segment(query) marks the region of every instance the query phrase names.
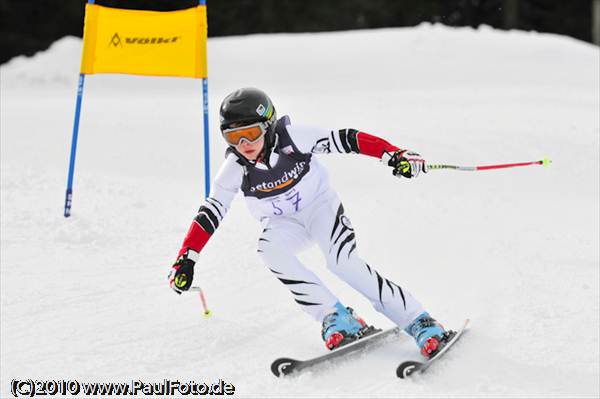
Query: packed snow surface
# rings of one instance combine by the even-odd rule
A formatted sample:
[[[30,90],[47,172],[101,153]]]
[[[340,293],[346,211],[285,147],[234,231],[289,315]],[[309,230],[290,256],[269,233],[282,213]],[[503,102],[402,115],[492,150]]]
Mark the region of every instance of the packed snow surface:
[[[412,181],[396,179],[377,159],[355,155],[321,157],[355,227],[361,256],[420,300],[446,327],[458,327],[466,317],[472,320],[469,332],[434,368],[412,380],[398,380],[394,372],[399,361],[420,358],[415,344],[404,335],[368,352],[283,381],[270,374],[270,362],[279,356],[306,358],[324,353],[319,325],[302,312],[286,289],[263,265],[255,250],[260,228],[238,196],[224,222],[205,248],[196,267],[195,283],[203,287],[213,316],[205,320],[197,295],[176,295],[168,288],[166,276],[203,196],[202,97],[200,80],[95,74],[86,78],[77,158],[72,218],[62,217],[82,41],[68,36],[32,58],[17,57],[1,68],[1,398],[9,397],[12,379],[158,382],[166,378],[210,383],[222,379],[234,385],[237,397],[599,397],[599,186],[599,47],[561,36],[513,31],[455,29],[428,24],[411,28],[317,34],[256,35],[209,39],[211,162],[214,176],[226,150],[218,130],[218,108],[222,97],[240,87],[257,86],[271,95],[280,116],[288,114],[293,121],[333,128],[355,128],[384,137],[396,145],[417,150],[431,163],[474,165],[553,159],[552,165],[477,172],[433,171]],[[366,320],[382,328],[392,326],[368,301],[329,273],[316,246],[301,255],[301,259]]]

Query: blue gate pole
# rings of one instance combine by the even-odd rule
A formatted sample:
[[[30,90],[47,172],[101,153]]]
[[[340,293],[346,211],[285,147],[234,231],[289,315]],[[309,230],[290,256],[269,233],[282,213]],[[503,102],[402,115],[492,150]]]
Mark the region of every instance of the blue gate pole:
[[[209,129],[208,110],[208,78],[203,78],[203,99],[204,133],[204,153],[205,187],[205,197],[209,197],[211,180],[210,167]]]
[[[77,94],[76,106],[73,129],[72,138],[67,186],[64,207],[64,217],[68,217],[71,215],[72,193],[76,152],[78,135],[81,107],[85,78],[85,74],[81,73],[80,72]],[[88,0],[88,4],[94,4],[95,0]]]
[[[208,107],[208,77],[202,79],[203,95],[203,109],[204,131],[204,167],[205,175],[204,173],[205,185],[205,197],[208,197],[210,192],[211,175],[210,172],[210,153],[209,130]],[[199,5],[206,5],[206,0],[199,0]]]
[[[76,152],[78,135],[80,117],[85,77],[86,74],[80,73],[77,95],[75,114],[72,137],[69,168],[67,187],[64,208],[64,217],[69,217],[71,213],[72,193],[74,173]]]

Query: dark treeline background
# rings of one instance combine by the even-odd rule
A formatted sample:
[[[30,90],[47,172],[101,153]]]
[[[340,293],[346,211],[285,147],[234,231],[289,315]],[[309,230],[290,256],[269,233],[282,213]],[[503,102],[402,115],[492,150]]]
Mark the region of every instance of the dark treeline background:
[[[404,26],[414,26],[424,21],[441,23],[452,26],[477,26],[487,24],[496,28],[530,30],[568,35],[586,41],[592,41],[592,0],[301,0],[208,0],[209,36],[239,35],[253,33],[296,32],[308,32]],[[38,51],[46,49],[52,42],[66,35],[82,36],[85,0],[0,0],[0,64],[17,55],[31,55]],[[114,7],[156,10],[175,10],[197,5],[198,0],[96,0],[97,4]]]

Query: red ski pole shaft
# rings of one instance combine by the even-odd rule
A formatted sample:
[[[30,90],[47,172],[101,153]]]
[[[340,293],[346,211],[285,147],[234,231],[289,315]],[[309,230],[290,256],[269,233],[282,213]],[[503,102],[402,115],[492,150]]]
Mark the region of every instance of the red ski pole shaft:
[[[428,164],[427,166],[428,170],[435,170],[448,169],[464,171],[475,171],[507,168],[527,166],[534,165],[541,165],[547,167],[552,161],[546,157],[545,159],[537,161],[522,162],[518,163],[498,164],[491,165],[471,166],[462,166],[442,164]]]
[[[208,307],[207,304],[202,288],[197,286],[192,286],[194,287],[190,287],[189,291],[195,292],[199,292],[199,296],[204,312],[204,316],[208,318],[211,314],[211,312]]]

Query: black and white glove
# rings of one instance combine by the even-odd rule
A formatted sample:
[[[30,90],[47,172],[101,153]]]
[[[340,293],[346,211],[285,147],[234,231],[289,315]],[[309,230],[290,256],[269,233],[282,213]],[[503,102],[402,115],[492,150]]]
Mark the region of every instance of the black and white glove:
[[[397,177],[416,178],[422,172],[427,174],[427,166],[425,160],[416,152],[408,150],[399,150],[392,153],[384,152],[381,159],[384,163],[393,168],[392,174]]]
[[[170,287],[178,294],[179,294],[190,289],[193,279],[195,261],[188,257],[187,253],[180,256],[179,258],[172,267],[168,277]]]

